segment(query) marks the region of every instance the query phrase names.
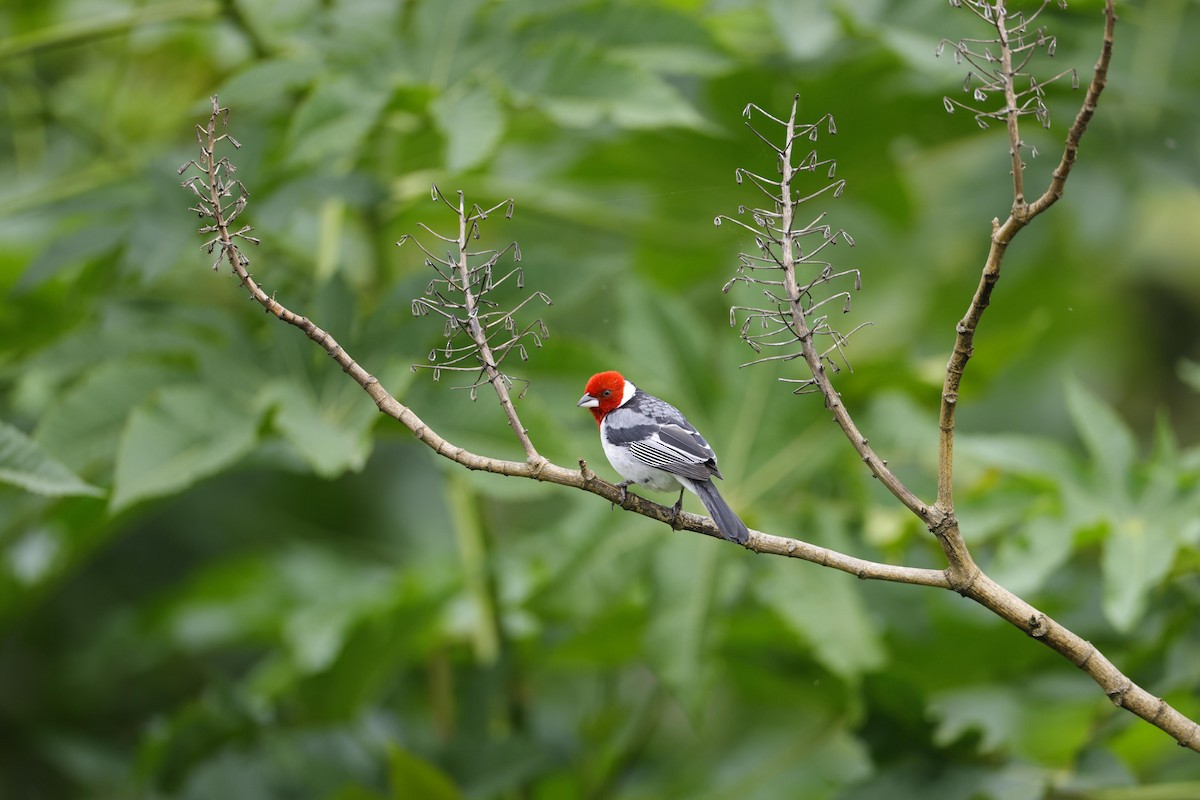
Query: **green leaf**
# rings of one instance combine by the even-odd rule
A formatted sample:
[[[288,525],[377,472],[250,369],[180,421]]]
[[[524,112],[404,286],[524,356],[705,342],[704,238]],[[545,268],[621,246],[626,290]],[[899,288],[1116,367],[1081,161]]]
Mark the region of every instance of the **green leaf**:
[[[319,72],[319,62],[303,58],[289,59],[265,59],[254,63],[232,77],[221,86],[218,92],[223,104],[232,108],[245,107],[262,107],[285,102],[292,93],[308,84]]]
[[[1067,407],[1079,435],[1101,474],[1105,476],[1108,490],[1120,497],[1128,496],[1128,475],[1133,465],[1136,454],[1135,440],[1132,432],[1113,410],[1074,379],[1066,381]]]
[[[103,494],[102,490],[85,482],[64,465],[50,456],[42,447],[18,429],[0,421],[0,481],[14,485],[33,493],[51,496],[98,496]]]
[[[500,139],[504,129],[504,111],[491,91],[485,86],[466,87],[459,85],[438,96],[429,107],[434,121],[447,141],[445,162],[448,169],[454,172],[460,172],[476,166],[489,156]]]
[[[388,769],[389,779],[392,796],[396,800],[413,800],[417,798],[424,800],[460,800],[463,796],[448,776],[436,766],[395,745],[389,748]]]
[[[544,14],[537,27],[539,41],[561,40],[578,41],[580,29],[587,31],[589,42],[603,42],[605,49],[625,61],[656,73],[715,75],[729,69],[733,61],[716,44],[703,23],[705,19],[662,4],[638,2],[621,4],[619,11],[609,4],[581,3],[566,13]],[[524,23],[514,20],[513,25],[520,26]]]
[[[309,165],[328,160],[352,159],[358,151],[360,144],[374,125],[387,99],[387,93],[346,75],[321,81],[294,112],[288,136],[289,147],[288,160],[297,165]]]
[[[80,266],[89,260],[110,253],[123,240],[127,232],[124,226],[115,222],[62,235],[52,239],[48,247],[39,255],[22,275],[16,287],[18,292],[32,290],[54,277],[64,269]]]
[[[332,794],[327,796],[322,800],[387,800],[384,796],[371,791],[361,786],[355,785],[347,785],[341,787]]]
[[[999,540],[994,561],[988,571],[995,580],[1009,590],[1021,596],[1025,596],[1040,589],[1051,576],[1057,572],[1070,556],[1074,539],[1071,525],[1066,520],[1048,517],[1037,517],[1023,522],[1017,530]]]
[[[181,653],[192,654],[235,645],[276,630],[280,623],[278,607],[295,603],[295,599],[287,594],[286,576],[278,561],[255,555],[241,559],[228,558],[200,571],[178,587],[156,607],[147,632],[160,641],[168,642]]]
[[[677,127],[703,128],[704,120],[690,103],[669,83],[640,67],[614,58],[611,54],[573,38],[556,42],[548,47],[541,41],[532,44],[510,66],[510,86],[520,100],[535,104],[560,124],[569,127],[588,127],[608,119],[622,126],[638,129]]]
[[[955,439],[955,455],[968,458],[987,466],[1017,475],[1042,477],[1058,480],[1073,472],[1071,458],[1061,444],[1048,438],[1010,434],[992,435],[961,435]]]
[[[767,6],[778,35],[791,57],[798,59],[816,59],[843,41],[844,35],[835,10],[799,0],[770,0]]]
[[[354,629],[363,619],[388,606],[394,595],[394,574],[382,568],[354,562],[343,562],[306,551],[291,554],[275,567],[292,583],[295,594],[312,591],[318,594],[300,603],[295,603],[284,624],[282,638],[301,672],[317,672],[327,668],[338,658]]]
[[[481,63],[491,64],[495,58],[502,62],[513,57],[509,36],[493,36],[487,41],[481,41],[480,10],[486,0],[457,0],[451,3],[419,3],[404,7],[404,40],[397,55],[407,67],[415,80],[437,87],[451,85]]]
[[[90,371],[55,404],[46,411],[35,430],[34,437],[48,450],[76,469],[82,470],[99,461],[111,462],[114,458],[119,438],[131,409],[154,391],[179,380],[185,374],[180,369],[158,364],[141,364],[120,361],[103,363]]]
[[[885,654],[877,631],[858,592],[856,579],[831,569],[815,568],[784,559],[774,559],[763,564],[753,583],[759,601],[779,614],[790,630],[810,647],[816,660],[833,673],[847,680],[853,680],[885,664]]]
[[[933,741],[942,746],[950,746],[972,730],[980,736],[978,749],[985,753],[1016,752],[1035,762],[1053,766],[1064,766],[1072,762],[1089,739],[1096,712],[1091,690],[1071,680],[1059,677],[1037,678],[1019,688],[999,685],[973,686],[939,692],[929,701],[929,711],[938,720]]]
[[[1128,632],[1145,612],[1149,593],[1165,575],[1174,560],[1178,545],[1174,532],[1169,525],[1140,516],[1129,516],[1111,520],[1109,534],[1105,541],[1102,562],[1104,582],[1103,606],[1106,617],[1119,631]]]
[[[359,391],[350,392],[347,403],[332,404],[319,401],[310,384],[297,380],[286,379],[273,383],[264,390],[266,405],[273,405],[277,408],[273,423],[319,476],[334,477],[348,470],[358,471],[363,467],[371,449],[370,428],[377,416],[375,406]]]
[[[133,411],[119,442],[113,492],[109,507],[115,512],[142,500],[180,491],[232,464],[248,452],[256,443],[257,416],[243,409],[231,406],[228,396],[218,391],[217,387],[191,386],[167,388]]]
[[[1180,379],[1185,383],[1198,392],[1200,392],[1200,362],[1187,359],[1183,359],[1179,363],[1177,368]]]
[[[653,574],[655,594],[651,607],[653,611],[646,631],[645,651],[660,677],[679,697],[689,712],[695,714],[702,709],[713,674],[710,635],[713,596],[719,561],[728,549],[711,542],[701,546],[676,539],[655,552]]]

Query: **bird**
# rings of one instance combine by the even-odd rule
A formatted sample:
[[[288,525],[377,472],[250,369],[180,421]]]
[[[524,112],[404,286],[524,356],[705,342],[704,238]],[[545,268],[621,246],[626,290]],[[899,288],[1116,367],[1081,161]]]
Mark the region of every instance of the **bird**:
[[[680,496],[673,509],[676,515],[681,511],[684,488],[697,495],[715,522],[723,538],[744,546],[749,540],[749,530],[716,489],[712,478],[722,478],[714,451],[703,437],[675,406],[639,389],[619,372],[610,370],[595,374],[587,382],[584,395],[576,404],[591,411],[598,425],[603,449],[611,465],[625,479],[617,485],[622,490],[621,503],[625,502],[628,486],[638,484],[664,493],[679,488]]]

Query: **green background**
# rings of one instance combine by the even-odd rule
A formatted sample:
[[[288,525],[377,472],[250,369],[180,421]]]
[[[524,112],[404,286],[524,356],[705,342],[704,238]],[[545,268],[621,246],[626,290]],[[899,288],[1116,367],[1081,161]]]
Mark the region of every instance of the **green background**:
[[[721,454],[725,496],[752,527],[891,563],[943,567],[933,538],[869,477],[814,396],[793,397],[777,377],[802,377],[798,364],[737,369],[754,356],[728,325],[729,305],[754,303],[754,291],[721,292],[750,238],[713,218],[759,200],[733,180],[736,166],[769,174],[775,160],[742,124],[747,102],[784,115],[797,91],[805,121],[833,114],[839,131],[816,142],[847,182],[845,195],[818,208],[857,242],[833,252],[838,267],[861,269],[864,283],[840,329],[858,326],[836,385],[872,444],[914,491],[932,500],[940,377],[986,252],[992,217],[1005,217],[1012,196],[1004,131],[943,110],[943,95],[960,98],[964,68],[934,54],[942,37],[987,36],[977,19],[944,3],[653,0],[15,2],[0,8],[0,755],[0,797],[13,798],[867,798],[1192,798],[1200,796],[1200,760],[1119,708],[1068,662],[952,592],[862,581],[806,563],[758,555],[616,511],[588,493],[461,470],[415,441],[299,332],[263,314],[204,250],[176,169],[197,154],[193,134],[215,92],[228,108],[257,237],[251,270],[280,301],[329,330],[367,370],[451,441],[488,456],[522,457],[490,394],[471,400],[461,377],[409,370],[441,342],[439,321],[410,312],[431,276],[415,248],[392,245],[421,222],[450,234],[455,219],[429,197],[430,184],[488,206],[512,196],[517,216],[486,221],[481,247],[520,242],[526,285],[554,299],[521,317],[545,319],[552,336],[509,372],[529,385],[517,408],[541,453],[567,467],[583,458],[609,479],[591,418],[574,406],[590,373],[611,367],[684,409]],[[978,336],[960,400],[956,496],[967,542],[990,575],[1097,645],[1129,676],[1194,718],[1200,715],[1200,448],[1200,124],[1200,2],[1121,3],[1112,75],[1062,202],[1017,238]],[[1100,47],[1100,4],[1079,1],[1042,18],[1059,38],[1055,60],[1033,62],[1039,77],[1077,67],[1085,84]],[[1050,131],[1027,119],[1030,194],[1044,185],[1080,99],[1066,81],[1049,89]]]

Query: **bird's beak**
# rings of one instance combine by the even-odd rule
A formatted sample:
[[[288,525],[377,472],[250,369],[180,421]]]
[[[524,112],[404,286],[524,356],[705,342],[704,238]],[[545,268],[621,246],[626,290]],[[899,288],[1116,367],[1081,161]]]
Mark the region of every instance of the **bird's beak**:
[[[599,406],[599,400],[591,395],[590,394],[586,394],[578,401],[577,406],[583,408],[595,408]]]

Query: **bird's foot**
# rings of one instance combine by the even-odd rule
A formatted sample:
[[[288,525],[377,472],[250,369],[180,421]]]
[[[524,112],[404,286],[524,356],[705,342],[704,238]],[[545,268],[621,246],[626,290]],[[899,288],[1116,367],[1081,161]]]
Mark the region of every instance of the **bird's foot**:
[[[615,508],[618,503],[624,509],[628,496],[628,486],[632,484],[634,481],[626,480],[614,485],[621,490],[621,493],[619,501],[612,504],[612,508]]]
[[[680,530],[679,525],[683,502],[682,492],[679,498],[672,508],[672,514],[670,522],[670,525],[673,530]]]

